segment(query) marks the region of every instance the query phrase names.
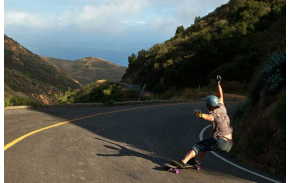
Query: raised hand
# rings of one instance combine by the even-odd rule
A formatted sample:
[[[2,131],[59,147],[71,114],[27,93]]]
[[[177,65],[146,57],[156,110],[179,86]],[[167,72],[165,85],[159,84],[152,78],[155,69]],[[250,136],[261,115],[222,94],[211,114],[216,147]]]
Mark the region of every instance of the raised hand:
[[[216,81],[219,86],[221,79],[222,81],[222,78],[219,74],[218,76],[217,74]]]

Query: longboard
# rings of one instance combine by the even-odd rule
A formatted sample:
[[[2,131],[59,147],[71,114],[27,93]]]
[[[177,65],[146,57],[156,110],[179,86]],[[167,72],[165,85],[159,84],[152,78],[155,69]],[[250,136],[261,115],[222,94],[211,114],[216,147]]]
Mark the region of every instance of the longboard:
[[[172,161],[171,159],[170,163],[165,163],[164,166],[164,170],[172,172],[178,174],[180,169],[179,168],[178,166],[174,165],[175,164],[173,159]],[[187,164],[187,166],[183,169],[194,168],[197,170],[200,170],[200,166],[195,167],[195,166]]]

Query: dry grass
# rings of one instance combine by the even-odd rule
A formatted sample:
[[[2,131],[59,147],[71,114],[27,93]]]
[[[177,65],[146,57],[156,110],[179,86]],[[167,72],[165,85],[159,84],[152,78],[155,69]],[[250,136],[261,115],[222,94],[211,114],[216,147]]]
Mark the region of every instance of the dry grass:
[[[166,92],[162,97],[162,99],[186,99],[193,100],[197,99],[197,95],[199,99],[204,98],[205,98],[210,95],[214,95],[217,96],[219,95],[217,91],[200,91],[199,96],[198,95],[198,89],[187,88],[183,91],[179,92],[172,90]],[[235,94],[232,94],[224,93],[224,99],[242,100],[246,100],[247,98],[247,96]]]
[[[243,95],[231,94],[224,93],[224,98],[227,99],[232,99],[241,100],[245,100],[249,97]]]

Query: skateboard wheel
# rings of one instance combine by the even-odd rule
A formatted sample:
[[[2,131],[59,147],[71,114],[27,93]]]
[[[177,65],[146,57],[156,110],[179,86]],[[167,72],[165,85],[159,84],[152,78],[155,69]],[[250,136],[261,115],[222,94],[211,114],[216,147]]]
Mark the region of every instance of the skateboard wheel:
[[[200,166],[198,166],[197,165],[196,170],[200,170]]]
[[[175,169],[175,173],[178,174],[179,173],[179,169]]]

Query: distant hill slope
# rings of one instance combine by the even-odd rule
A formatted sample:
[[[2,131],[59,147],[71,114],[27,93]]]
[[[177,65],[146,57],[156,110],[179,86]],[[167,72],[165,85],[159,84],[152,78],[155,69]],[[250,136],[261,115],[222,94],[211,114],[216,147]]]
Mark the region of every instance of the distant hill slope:
[[[4,73],[5,95],[7,97],[20,96],[24,96],[28,97],[32,99],[41,101],[47,104],[51,103],[54,97],[54,94],[59,94],[69,88],[74,89],[80,88],[79,84],[66,74],[56,67],[48,63],[42,59],[37,55],[28,50],[12,39],[5,35],[4,36]]]
[[[161,84],[165,85],[168,88],[182,89],[188,87],[195,87],[208,85],[211,79],[217,74],[222,75],[224,79],[234,81],[239,81],[246,85],[250,82],[254,73],[267,54],[279,50],[284,53],[286,45],[286,0],[279,0],[275,1],[265,0],[231,0],[226,4],[221,6],[204,17],[197,17],[192,19],[192,25],[186,29],[182,26],[178,27],[174,36],[170,39],[161,44],[155,44],[152,48],[140,50],[137,55],[133,54],[128,58],[129,63],[129,67],[123,77],[121,82],[142,85],[147,82],[147,89],[152,89]]]
[[[107,61],[103,59],[95,57],[88,57],[81,59],[73,61],[52,58],[48,57],[40,56],[42,59],[48,62],[53,64],[75,79],[76,80],[83,85],[93,82],[100,79],[105,79],[110,81],[117,82],[121,81],[121,79],[127,68]]]

